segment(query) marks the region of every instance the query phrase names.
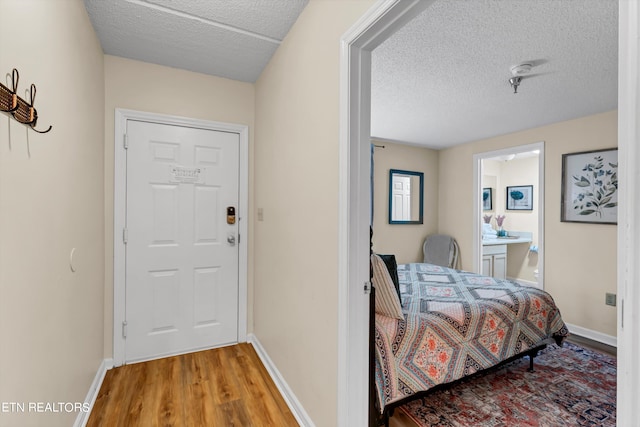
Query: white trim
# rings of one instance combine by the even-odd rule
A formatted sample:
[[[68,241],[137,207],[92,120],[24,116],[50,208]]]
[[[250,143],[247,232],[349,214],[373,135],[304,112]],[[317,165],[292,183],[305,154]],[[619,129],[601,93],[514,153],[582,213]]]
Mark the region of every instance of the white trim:
[[[79,412],[73,425],[75,427],[84,427],[87,423],[96,400],[107,371],[113,367],[113,359],[103,359],[98,369],[83,404],[88,405],[88,411],[86,412],[81,411]]]
[[[244,125],[219,122],[117,108],[115,112],[114,157],[114,263],[113,303],[114,307],[113,318],[113,366],[121,366],[125,360],[125,343],[121,333],[121,325],[125,318],[125,246],[122,241],[122,232],[125,226],[126,206],[126,151],[123,147],[123,139],[125,134],[127,120],[135,120],[220,131],[238,133],[240,142],[239,190],[238,222],[240,239],[238,244],[239,256],[238,331],[238,342],[247,342],[247,299],[248,249],[249,193],[248,126]]]
[[[248,334],[248,342],[253,345],[256,352],[282,396],[294,416],[299,424],[304,427],[314,427],[315,425],[294,393],[277,368],[275,364],[270,358],[257,337],[253,334]]]
[[[419,0],[380,0],[361,17],[341,39],[340,76],[340,121],[338,247],[338,362],[337,425],[345,427],[368,425],[368,394],[369,314],[369,295],[363,291],[365,282],[369,281],[370,161],[370,84],[371,72],[370,57],[371,51],[394,32],[430,5],[433,1]]]
[[[617,347],[617,338],[613,336],[589,329],[578,326],[573,324],[565,323],[571,335],[576,335],[582,337],[614,347]]]
[[[492,151],[479,153],[473,155],[473,208],[472,212],[473,230],[473,271],[480,273],[482,262],[482,241],[480,233],[480,228],[482,212],[482,206],[480,198],[480,194],[482,194],[482,186],[481,177],[482,173],[481,162],[484,159],[507,155],[539,150],[538,163],[539,167],[538,172],[538,197],[537,201],[538,223],[538,283],[536,287],[544,290],[544,241],[545,185],[545,142],[539,142]]]
[[[618,299],[617,324],[617,337],[619,344],[617,354],[617,423],[621,426],[640,426],[640,412],[637,408],[640,397],[640,366],[637,361],[640,350],[640,290],[637,286],[640,282],[640,269],[637,262],[640,256],[640,199],[637,195],[640,190],[640,110],[640,8],[637,0],[619,0],[618,95],[618,130],[619,176],[618,242],[617,291]]]

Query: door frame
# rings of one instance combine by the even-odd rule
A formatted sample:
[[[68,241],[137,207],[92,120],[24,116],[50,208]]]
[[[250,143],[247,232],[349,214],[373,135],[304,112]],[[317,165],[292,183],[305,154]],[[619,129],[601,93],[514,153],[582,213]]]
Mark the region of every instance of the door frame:
[[[340,39],[340,99],[339,170],[338,265],[338,363],[337,426],[364,426],[368,424],[369,398],[369,364],[361,361],[369,361],[369,296],[367,290],[369,285],[370,193],[370,110],[371,88],[371,51],[430,5],[435,0],[378,0]]]
[[[640,413],[637,409],[637,404],[640,399],[640,367],[637,362],[640,345],[640,323],[638,319],[640,308],[640,270],[636,261],[640,255],[640,199],[637,195],[640,191],[640,124],[640,114],[640,2],[636,1],[619,0],[618,91],[618,117],[619,203],[617,234],[618,238],[617,249],[617,288],[618,298],[617,321],[617,422],[619,426],[640,425]]]
[[[545,143],[542,141],[534,143],[474,154],[473,159],[473,208],[472,212],[473,218],[473,268],[475,273],[482,274],[481,268],[482,262],[482,241],[481,234],[482,202],[480,196],[482,193],[482,160],[506,155],[523,153],[535,150],[539,150],[538,161],[538,180],[537,184],[538,192],[538,198],[536,202],[538,217],[538,246],[539,250],[538,259],[538,285],[544,290],[544,217],[545,170],[544,166],[545,154]]]
[[[126,254],[123,236],[126,220],[126,166],[125,133],[128,120],[132,120],[218,131],[235,133],[239,134],[239,182],[238,221],[239,230],[238,247],[239,255],[238,288],[238,342],[247,342],[247,313],[248,231],[249,214],[248,143],[248,126],[140,111],[115,108],[114,156],[114,220],[113,245],[114,249],[113,294],[113,366],[120,366],[125,363],[125,340],[122,334],[126,311],[126,289],[125,285],[126,265]]]

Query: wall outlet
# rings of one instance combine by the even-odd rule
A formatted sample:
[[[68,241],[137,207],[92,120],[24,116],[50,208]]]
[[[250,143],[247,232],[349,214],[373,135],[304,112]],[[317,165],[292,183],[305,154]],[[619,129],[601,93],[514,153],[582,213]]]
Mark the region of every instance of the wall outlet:
[[[616,294],[610,293],[606,293],[605,304],[611,306],[616,306]]]

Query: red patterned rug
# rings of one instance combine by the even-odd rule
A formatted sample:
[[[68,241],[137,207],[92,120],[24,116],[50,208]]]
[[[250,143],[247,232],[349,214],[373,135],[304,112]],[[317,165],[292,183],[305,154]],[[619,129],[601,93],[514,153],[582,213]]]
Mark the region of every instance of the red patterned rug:
[[[466,379],[450,387],[426,396],[423,401],[419,399],[398,408],[421,427],[465,427],[474,426],[509,427],[531,426],[544,427],[577,426],[616,426],[616,358],[565,342],[562,349],[551,344],[535,358],[533,374],[527,371],[529,360],[525,357],[488,373]]]

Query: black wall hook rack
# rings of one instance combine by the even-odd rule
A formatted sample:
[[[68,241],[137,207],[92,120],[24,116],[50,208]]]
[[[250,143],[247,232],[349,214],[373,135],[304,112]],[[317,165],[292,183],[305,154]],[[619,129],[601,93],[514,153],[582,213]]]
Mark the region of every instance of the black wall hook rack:
[[[52,125],[46,130],[42,131],[35,128],[37,124],[38,116],[37,111],[34,106],[35,101],[36,89],[35,84],[31,84],[29,92],[30,94],[30,103],[17,95],[19,76],[18,70],[14,68],[12,72],[11,84],[12,88],[10,89],[0,82],[0,111],[11,114],[15,120],[22,124],[27,125],[37,133],[46,133],[52,130]]]

